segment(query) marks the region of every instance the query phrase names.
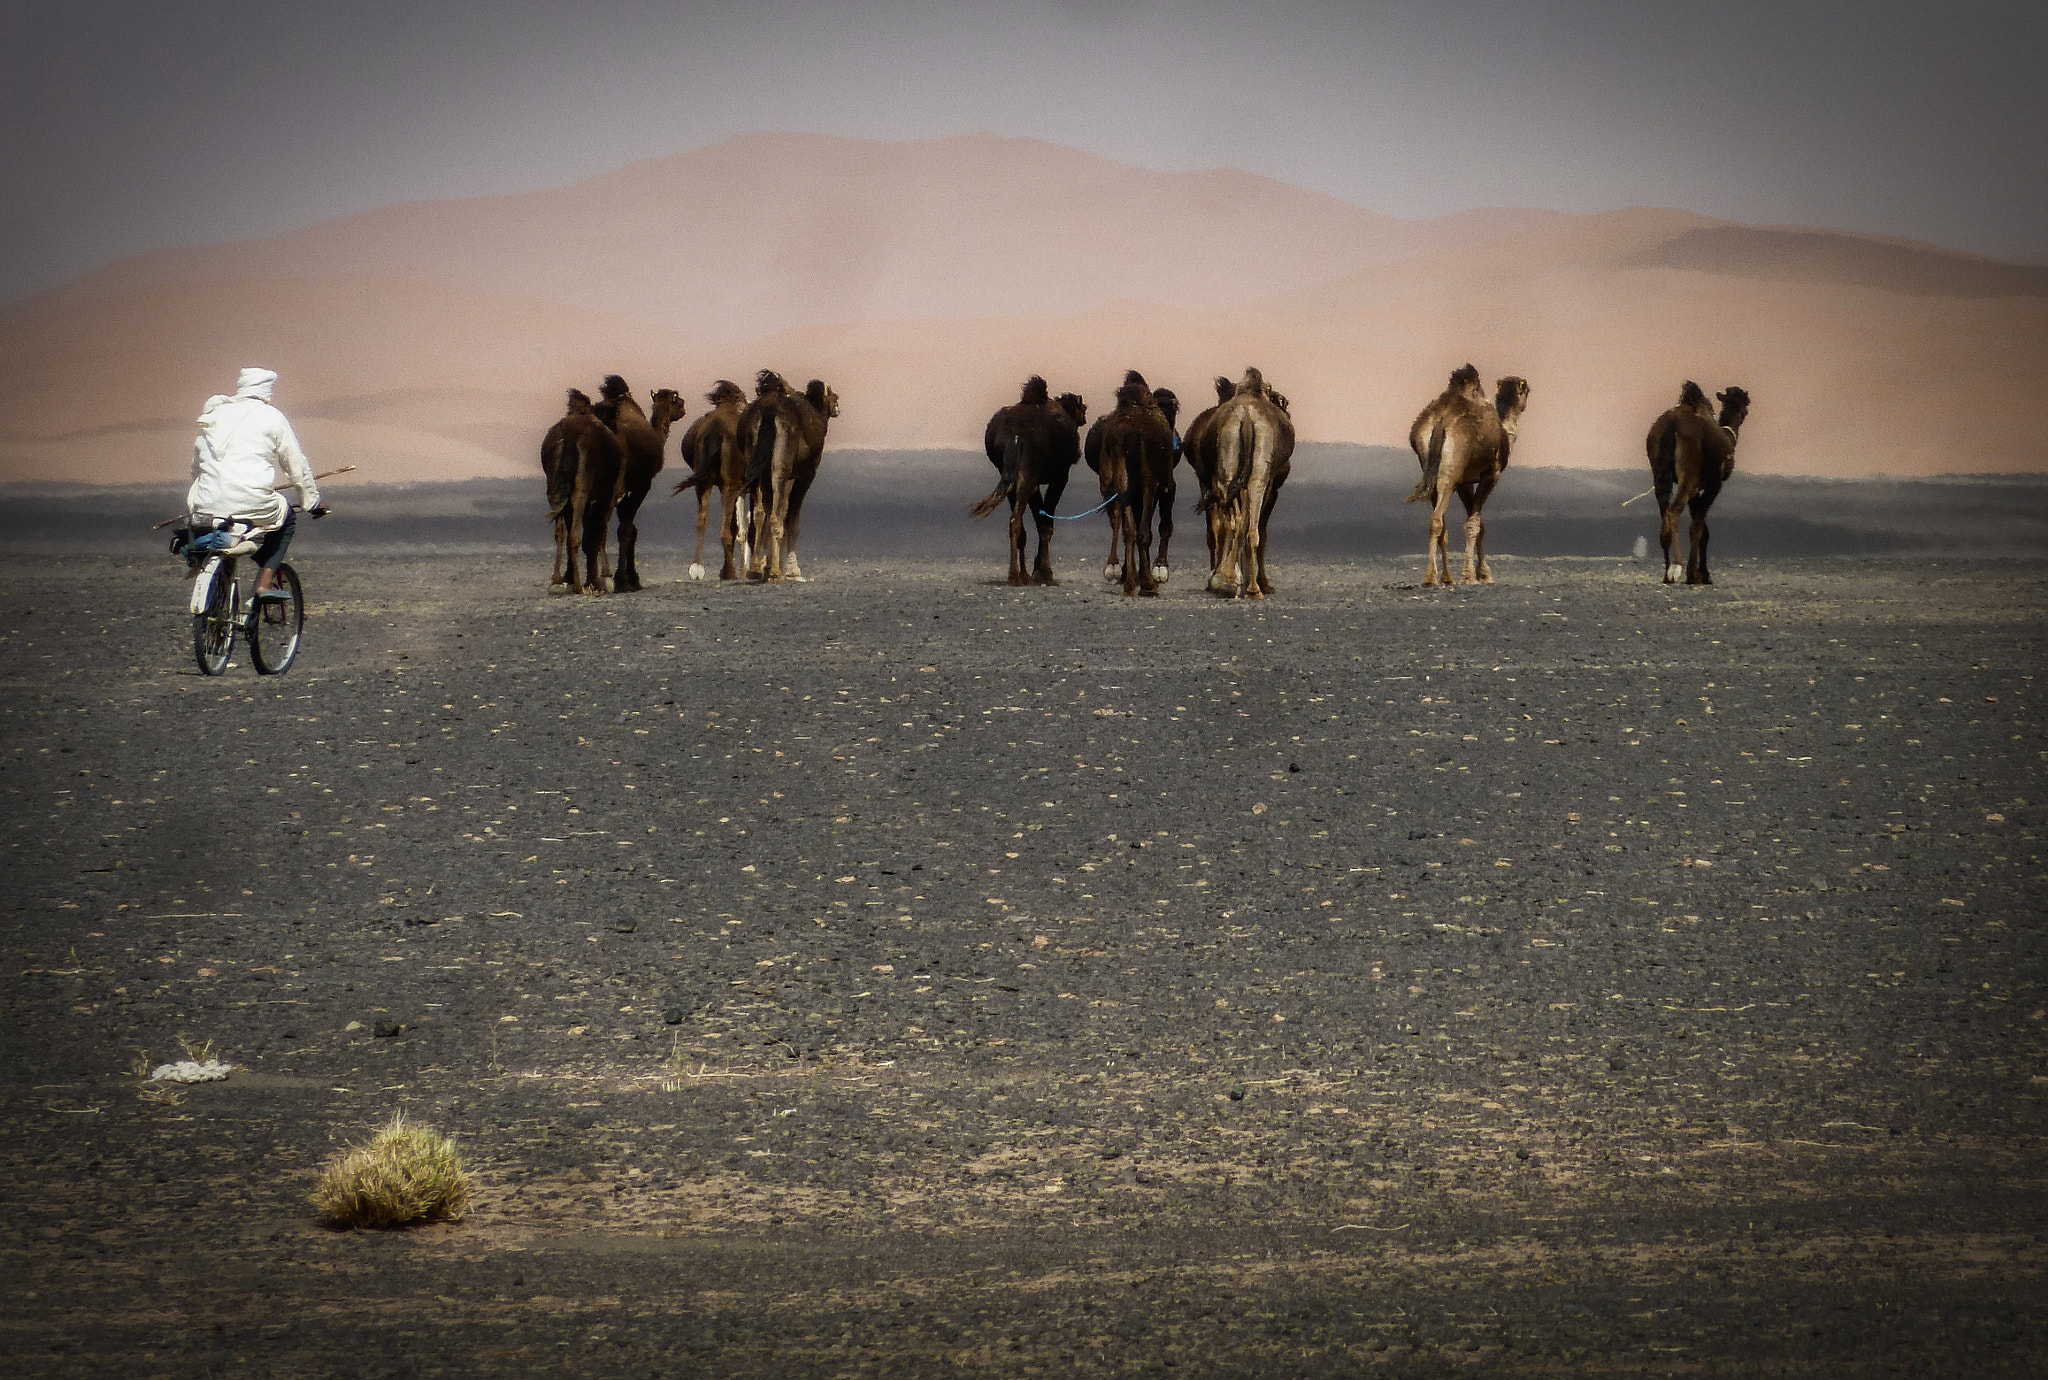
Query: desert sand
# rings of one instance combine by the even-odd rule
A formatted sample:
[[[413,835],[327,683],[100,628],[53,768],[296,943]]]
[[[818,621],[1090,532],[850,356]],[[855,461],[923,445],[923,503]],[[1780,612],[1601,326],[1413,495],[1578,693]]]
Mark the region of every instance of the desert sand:
[[[639,596],[574,600],[545,589],[546,552],[459,560],[346,551],[334,519],[296,552],[314,607],[301,663],[283,679],[195,674],[180,582],[161,554],[4,560],[10,876],[5,953],[5,1368],[60,1375],[354,1372],[633,1375],[1441,1373],[2040,1373],[2044,1360],[2038,635],[2048,583],[2040,562],[1741,560],[1711,589],[1666,589],[1636,562],[1497,558],[1499,585],[1424,597],[1413,560],[1279,561],[1271,605],[1223,604],[1184,586],[1139,603],[1090,583],[1008,590],[995,549],[971,563],[817,557],[809,586],[658,584]],[[481,1186],[469,1221],[392,1236],[327,1231],[305,1202],[318,1161],[403,1109],[457,1136]],[[212,1042],[240,1071],[171,1105],[141,1099],[136,1054],[174,1055],[179,1035]]]

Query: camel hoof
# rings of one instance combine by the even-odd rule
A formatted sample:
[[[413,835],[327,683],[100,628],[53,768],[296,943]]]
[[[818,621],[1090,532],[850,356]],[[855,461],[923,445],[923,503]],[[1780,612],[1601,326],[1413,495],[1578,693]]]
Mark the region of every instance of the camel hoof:
[[[1684,568],[1676,563],[1667,566],[1665,578],[1665,583],[1676,583],[1682,581],[1685,575]]]
[[[1121,568],[1116,562],[1106,562],[1103,571],[1103,578],[1107,581],[1118,581],[1121,577]]]
[[[1170,578],[1170,568],[1164,564],[1155,564],[1152,569],[1153,577],[1156,583],[1165,584]]]
[[[689,569],[688,574],[690,581],[703,581],[706,576],[705,567],[700,563],[692,563]]]

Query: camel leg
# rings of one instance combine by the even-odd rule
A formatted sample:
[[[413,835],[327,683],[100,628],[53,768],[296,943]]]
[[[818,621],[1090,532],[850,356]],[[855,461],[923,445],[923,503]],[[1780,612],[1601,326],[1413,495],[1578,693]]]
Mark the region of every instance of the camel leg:
[[[773,481],[773,502],[764,505],[769,511],[765,548],[764,568],[768,582],[783,582],[786,578],[783,567],[783,559],[787,525],[788,479],[783,477]]]
[[[1424,583],[1425,588],[1441,584],[1447,586],[1452,583],[1447,549],[1446,514],[1453,489],[1440,484],[1432,510],[1429,531],[1428,562]]]
[[[698,488],[697,493],[696,544],[692,562],[689,568],[689,578],[693,581],[702,581],[706,575],[702,560],[709,508],[708,489]]]
[[[555,553],[550,585],[560,585],[566,583],[565,566],[565,557],[571,549],[569,545],[568,532],[569,523],[566,517],[556,517],[553,522],[555,538]]]
[[[1012,494],[1010,520],[1008,525],[1009,547],[1009,567],[1007,582],[1013,586],[1029,585],[1030,579],[1026,572],[1026,556],[1028,548],[1028,535],[1025,523],[1025,509],[1032,501],[1032,495],[1024,485],[1023,476],[1019,476],[1018,485]]]
[[[1173,511],[1178,488],[1170,472],[1160,492],[1158,507],[1158,538],[1159,546],[1157,559],[1151,568],[1155,581],[1162,584],[1170,579],[1170,564],[1169,555],[1170,541],[1174,528]]]
[[[1678,551],[1680,515],[1689,504],[1691,496],[1683,487],[1671,494],[1671,501],[1664,506],[1661,516],[1660,539],[1665,565],[1664,584],[1678,583],[1685,576],[1685,568],[1678,560]]]
[[[640,591],[642,584],[637,569],[637,512],[642,498],[629,495],[618,507],[618,525],[619,559],[615,589],[623,592]]]
[[[1708,530],[1706,519],[1707,505],[1696,497],[1691,505],[1692,523],[1687,568],[1687,583],[1709,585],[1712,581],[1707,562]]]
[[[1119,557],[1120,539],[1122,532],[1120,517],[1120,505],[1112,504],[1109,513],[1111,518],[1109,551],[1105,559],[1103,574],[1105,580],[1114,581],[1120,578],[1122,571],[1122,563]]]
[[[724,562],[721,572],[721,580],[741,579],[751,556],[747,546],[748,514],[746,501],[736,487],[721,490],[723,506],[722,521],[722,537],[724,544]]]
[[[1273,589],[1267,571],[1266,563],[1268,531],[1271,514],[1276,504],[1278,488],[1274,486],[1267,490],[1257,526],[1257,585],[1263,595],[1271,596]]]
[[[1138,580],[1138,591],[1141,596],[1158,597],[1159,590],[1151,559],[1155,496],[1142,488],[1134,515],[1135,559],[1132,563]]]
[[[1037,557],[1033,567],[1033,583],[1050,586],[1059,584],[1054,575],[1050,553],[1052,539],[1056,524],[1048,514],[1056,511],[1064,488],[1064,476],[1056,474],[1045,490],[1042,500],[1032,504],[1039,538]]]

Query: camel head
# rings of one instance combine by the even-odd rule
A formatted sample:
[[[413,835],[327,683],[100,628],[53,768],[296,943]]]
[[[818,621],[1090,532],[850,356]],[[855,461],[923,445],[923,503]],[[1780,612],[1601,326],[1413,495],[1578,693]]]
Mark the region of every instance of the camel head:
[[[1134,406],[1144,406],[1152,401],[1153,395],[1142,374],[1135,370],[1128,370],[1121,385],[1116,391],[1116,399],[1119,407]]]
[[[1236,387],[1235,383],[1225,376],[1215,376],[1213,383],[1219,404],[1227,401],[1234,396]]]
[[[650,396],[652,407],[650,422],[658,429],[686,415],[686,406],[682,396],[677,390],[663,388],[654,390]]]
[[[822,418],[830,419],[839,415],[839,399],[835,392],[821,380],[813,379],[808,384],[805,393],[806,399]]]
[[[1025,381],[1020,394],[1019,404],[1029,406],[1050,406],[1048,383],[1040,376],[1034,375]]]
[[[601,385],[601,396],[608,401],[616,401],[630,396],[630,388],[621,376],[614,374],[606,376]]]
[[[1510,445],[1518,438],[1520,417],[1526,405],[1530,390],[1527,381],[1518,376],[1506,376],[1496,381],[1495,408],[1505,435]]]
[[[573,387],[567,390],[567,413],[572,414],[589,414],[592,410],[592,401],[588,395],[581,390]]]
[[[1751,403],[1750,397],[1742,387],[1733,385],[1715,395],[1722,404],[1718,424],[1732,431],[1739,430],[1745,419]]]
[[[1087,419],[1087,407],[1081,395],[1070,392],[1060,395],[1055,404],[1073,423],[1077,429],[1085,424]]]
[[[1712,415],[1712,407],[1704,392],[1696,382],[1687,379],[1682,385],[1677,406],[1697,411],[1704,416]]]
[[[787,394],[788,389],[785,380],[773,370],[763,369],[757,373],[755,393],[757,398],[763,398],[773,395]]]
[[[1161,388],[1153,391],[1154,401],[1166,417],[1170,428],[1176,423],[1179,406],[1177,396],[1169,389]]]
[[[1265,397],[1284,413],[1289,413],[1291,410],[1288,398],[1269,384],[1264,387]]]
[[[730,380],[719,379],[705,398],[715,407],[724,408],[731,408],[745,405],[745,393]]]

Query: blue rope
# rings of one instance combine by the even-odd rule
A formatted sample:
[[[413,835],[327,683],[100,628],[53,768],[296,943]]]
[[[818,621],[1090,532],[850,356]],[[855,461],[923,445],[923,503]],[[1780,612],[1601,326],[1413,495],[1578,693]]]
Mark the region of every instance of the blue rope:
[[[1116,496],[1112,495],[1095,508],[1091,509],[1084,513],[1064,516],[1059,515],[1048,512],[1041,508],[1037,510],[1040,515],[1056,521],[1069,521],[1087,517],[1104,510],[1115,501]]]

